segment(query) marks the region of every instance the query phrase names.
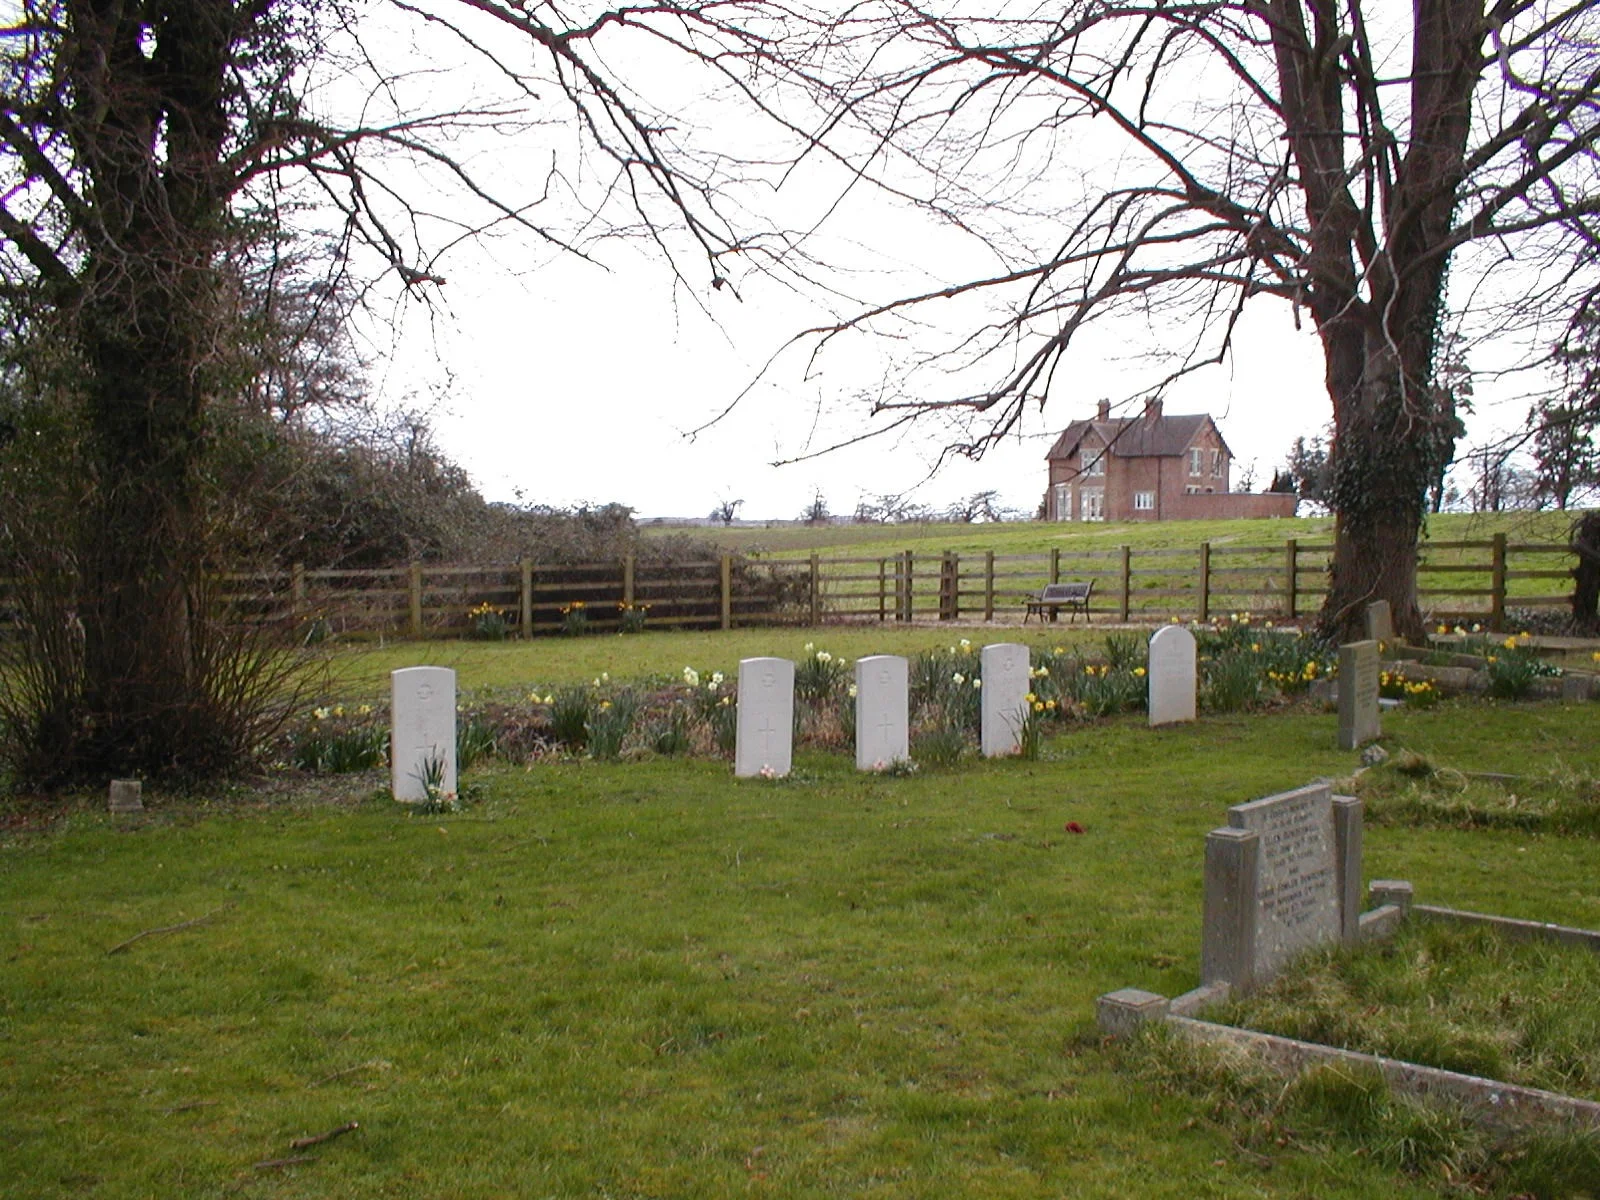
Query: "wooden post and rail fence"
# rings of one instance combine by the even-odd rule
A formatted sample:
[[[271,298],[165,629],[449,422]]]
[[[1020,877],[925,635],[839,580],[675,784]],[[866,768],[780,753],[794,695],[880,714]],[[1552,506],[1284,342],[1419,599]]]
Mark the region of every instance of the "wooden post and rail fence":
[[[1314,615],[1326,594],[1331,542],[1291,539],[1279,546],[1205,542],[1185,547],[1078,549],[1065,545],[1033,553],[904,552],[866,557],[743,558],[731,555],[671,564],[631,556],[614,562],[548,565],[527,561],[493,566],[417,564],[387,568],[315,570],[296,564],[285,570],[225,574],[224,599],[241,615],[263,620],[287,618],[309,629],[320,622],[330,634],[368,633],[407,637],[457,636],[471,629],[471,610],[485,603],[500,614],[508,631],[525,637],[562,630],[565,609],[582,605],[593,630],[617,629],[628,606],[643,608],[646,628],[719,628],[847,622],[1020,621],[1046,583],[1093,582],[1087,621],[1149,624],[1249,612],[1257,618],[1291,621]],[[1486,540],[1425,542],[1419,549],[1419,594],[1430,621],[1472,621],[1500,631],[1518,610],[1570,605],[1573,570],[1577,557],[1566,544],[1515,542],[1498,533]]]

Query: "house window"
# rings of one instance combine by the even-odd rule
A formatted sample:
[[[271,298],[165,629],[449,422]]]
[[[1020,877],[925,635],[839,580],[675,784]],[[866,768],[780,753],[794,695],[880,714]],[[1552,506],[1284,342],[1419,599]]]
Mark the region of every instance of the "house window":
[[[1080,506],[1080,519],[1084,521],[1104,521],[1104,489],[1084,489],[1081,493]]]
[[[1185,494],[1192,495],[1200,493],[1200,489],[1198,486],[1190,485],[1185,487]]]
[[[1189,475],[1194,476],[1200,476],[1203,472],[1203,452],[1201,448],[1196,447],[1189,450]]]
[[[1059,521],[1072,520],[1072,494],[1068,484],[1057,484],[1054,489],[1055,499],[1055,519]]]
[[[1086,447],[1081,453],[1081,458],[1084,463],[1083,474],[1087,476],[1104,476],[1106,451],[1102,449],[1091,450]]]
[[[1211,476],[1220,478],[1224,472],[1224,457],[1223,452],[1219,449],[1213,449],[1211,452]]]
[[[1134,493],[1134,510],[1154,510],[1154,493],[1149,491],[1143,491]]]

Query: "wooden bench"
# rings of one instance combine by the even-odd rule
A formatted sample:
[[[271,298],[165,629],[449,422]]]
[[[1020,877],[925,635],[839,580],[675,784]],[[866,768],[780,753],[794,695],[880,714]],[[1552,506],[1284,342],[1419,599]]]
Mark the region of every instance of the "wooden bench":
[[[1047,613],[1050,621],[1055,622],[1058,609],[1067,608],[1072,614],[1073,621],[1077,612],[1083,612],[1087,619],[1093,584],[1093,580],[1085,582],[1059,583],[1046,585],[1037,598],[1028,600],[1024,623],[1032,615],[1037,614],[1043,619]]]

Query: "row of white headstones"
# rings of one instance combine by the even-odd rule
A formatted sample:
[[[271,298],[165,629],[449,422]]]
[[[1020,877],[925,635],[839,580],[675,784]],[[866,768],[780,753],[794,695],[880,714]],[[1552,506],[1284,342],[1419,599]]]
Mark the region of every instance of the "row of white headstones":
[[[420,666],[392,672],[391,786],[396,800],[418,802],[428,799],[430,788],[445,796],[456,793],[456,675],[450,668]],[[788,774],[792,765],[795,664],[781,657],[743,659],[739,665],[735,776],[776,778]],[[856,661],[856,766],[863,771],[882,770],[909,759],[909,663],[903,656],[873,655]],[[980,650],[980,752],[989,758],[1018,752],[1034,679],[1027,646],[998,642]],[[1151,726],[1196,719],[1196,640],[1186,628],[1167,625],[1150,637],[1147,700]]]

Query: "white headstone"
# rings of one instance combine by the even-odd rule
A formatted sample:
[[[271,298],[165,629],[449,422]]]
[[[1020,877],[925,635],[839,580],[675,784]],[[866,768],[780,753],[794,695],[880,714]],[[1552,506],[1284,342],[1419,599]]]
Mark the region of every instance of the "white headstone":
[[[735,776],[750,777],[761,775],[785,776],[791,771],[794,699],[794,663],[783,658],[762,657],[742,660],[739,665],[735,761]]]
[[[1177,625],[1167,625],[1156,631],[1149,640],[1147,676],[1149,724],[1153,726],[1196,720],[1197,665],[1195,638],[1189,630]]]
[[[855,666],[856,700],[856,765],[859,770],[878,770],[909,758],[908,687],[909,675],[908,662],[903,656],[877,655],[858,659]]]
[[[986,758],[1015,754],[1019,750],[1021,730],[1027,714],[1027,695],[1030,689],[1029,654],[1027,647],[1019,644],[1002,643],[983,646],[981,653],[981,752]]]
[[[391,788],[396,801],[421,802],[428,798],[427,782],[432,764],[438,776],[437,783],[440,793],[453,795],[457,790],[456,733],[456,672],[448,668],[421,666],[391,672]]]

